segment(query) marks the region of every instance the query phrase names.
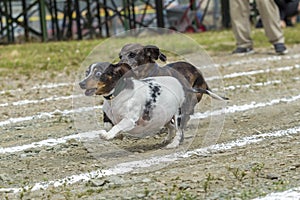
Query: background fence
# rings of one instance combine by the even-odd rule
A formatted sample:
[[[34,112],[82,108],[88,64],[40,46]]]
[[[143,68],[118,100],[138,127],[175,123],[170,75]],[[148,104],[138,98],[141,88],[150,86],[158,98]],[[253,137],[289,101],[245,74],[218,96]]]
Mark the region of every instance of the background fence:
[[[43,41],[56,40],[82,39],[86,38],[107,37],[126,30],[143,27],[165,27],[174,29],[183,32],[194,32],[205,31],[208,27],[203,24],[204,17],[208,13],[212,15],[212,21],[210,27],[216,27],[216,22],[220,17],[222,11],[223,26],[228,26],[228,10],[225,9],[228,4],[228,0],[215,1],[207,0],[110,0],[0,0],[0,43],[10,43],[37,40]]]

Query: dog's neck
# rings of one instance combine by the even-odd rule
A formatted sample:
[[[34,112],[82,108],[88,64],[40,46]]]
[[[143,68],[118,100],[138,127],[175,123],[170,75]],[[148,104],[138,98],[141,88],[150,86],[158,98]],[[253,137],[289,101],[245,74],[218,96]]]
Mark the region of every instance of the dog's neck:
[[[114,94],[113,96],[115,89],[114,87],[108,94],[109,95],[103,96],[106,100],[110,100],[114,98]]]
[[[139,79],[155,76],[157,75],[160,69],[159,65],[155,63],[148,63],[141,65],[132,70],[136,78]]]
[[[132,81],[125,78],[121,78],[123,79],[120,79],[116,85],[111,91],[108,95],[104,96],[103,97],[107,100],[111,100],[121,93],[125,88],[128,88],[129,84],[133,84],[131,83]]]

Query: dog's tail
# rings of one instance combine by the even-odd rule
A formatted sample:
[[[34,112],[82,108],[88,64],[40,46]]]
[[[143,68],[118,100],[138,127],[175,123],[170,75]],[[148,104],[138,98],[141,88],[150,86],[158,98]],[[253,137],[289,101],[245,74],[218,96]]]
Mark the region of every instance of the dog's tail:
[[[220,96],[212,92],[212,91],[208,89],[196,88],[192,88],[187,90],[194,93],[203,93],[208,95],[215,99],[224,101],[225,100],[229,100],[229,98]]]

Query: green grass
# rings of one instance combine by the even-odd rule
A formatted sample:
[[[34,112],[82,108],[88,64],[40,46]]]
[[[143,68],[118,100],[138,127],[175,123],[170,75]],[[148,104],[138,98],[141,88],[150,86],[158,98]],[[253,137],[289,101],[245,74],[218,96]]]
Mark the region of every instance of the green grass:
[[[19,73],[24,74],[39,72],[44,71],[62,71],[66,69],[71,69],[78,66],[82,61],[88,54],[99,42],[95,40],[93,41],[82,41],[60,42],[38,43],[30,43],[18,45],[12,45],[0,46],[0,74],[5,75],[5,73],[12,73],[17,70]]]
[[[235,40],[232,32],[231,29],[230,30],[218,31],[212,31],[195,34],[189,34],[190,38],[191,37],[200,44],[208,51],[217,52],[229,51],[230,53],[235,47]],[[265,48],[270,46],[271,45],[266,37],[263,29],[254,29],[253,27],[251,35],[254,43],[254,47],[257,48]],[[285,41],[287,45],[300,44],[300,36],[299,38],[300,30],[300,24],[299,24],[295,27],[289,28],[285,28],[284,31]]]
[[[97,45],[104,41],[102,38],[97,40],[72,41],[40,43],[30,43],[0,46],[0,76],[6,76],[15,72],[25,75],[30,76],[35,73],[46,72],[63,72],[70,73],[70,71],[79,67],[82,62]],[[206,51],[214,53],[225,52],[231,52],[235,47],[235,41],[231,30],[225,30],[221,31],[212,31],[186,35],[190,37],[203,47]],[[285,36],[287,45],[300,44],[300,39],[299,35],[300,31],[300,27],[299,23],[297,27],[284,29]],[[269,47],[270,45],[262,29],[253,29],[252,34],[255,48]],[[171,40],[164,43],[170,43],[172,49],[176,47],[187,53],[190,51],[189,46],[177,39],[169,39]],[[145,37],[145,42],[150,44],[156,39],[155,37],[149,38]],[[119,39],[114,42],[124,44],[124,39]],[[114,53],[116,58],[118,57],[117,53]],[[99,62],[101,58],[99,54]]]

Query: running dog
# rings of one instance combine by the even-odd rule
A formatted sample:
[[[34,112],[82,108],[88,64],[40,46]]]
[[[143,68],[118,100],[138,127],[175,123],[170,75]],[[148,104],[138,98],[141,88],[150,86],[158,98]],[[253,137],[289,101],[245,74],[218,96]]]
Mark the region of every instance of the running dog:
[[[125,77],[124,74],[131,70],[130,66],[126,64],[118,64],[116,65],[110,64],[103,73],[97,71],[97,67],[92,67],[88,70],[89,74],[86,78],[79,83],[80,87],[85,90],[85,95],[89,96],[94,94],[103,96],[110,105],[110,112],[106,113],[108,117],[115,125],[107,132],[105,131],[101,132],[101,138],[108,140],[115,138],[119,132],[123,131],[139,137],[144,137],[158,132],[165,126],[168,130],[168,135],[167,140],[168,142],[174,137],[171,143],[167,144],[167,148],[173,148],[177,147],[183,138],[182,130],[179,128],[178,123],[180,116],[180,109],[185,98],[183,86],[181,84],[177,79],[170,76],[152,77],[139,80],[134,79],[132,76]]]
[[[203,90],[208,91],[205,93],[211,93],[211,96],[213,96],[202,74],[196,67],[189,63],[180,61],[168,64],[162,67],[159,66],[154,62],[159,59],[164,62],[167,60],[167,57],[162,53],[158,47],[152,45],[148,45],[144,46],[138,43],[134,43],[125,45],[121,50],[119,54],[120,59],[119,63],[126,63],[132,67],[135,73],[139,78],[143,78],[151,76],[172,76],[177,78],[182,84],[188,88],[193,88],[199,90]],[[185,101],[183,105],[182,121],[181,126],[185,128],[189,120],[190,115],[194,113],[194,108],[197,103],[201,101],[203,93],[199,93],[195,94],[191,93],[187,93]]]
[[[135,69],[139,67],[139,74],[142,76],[148,76],[147,72],[152,76],[157,76],[166,75],[165,71],[171,71],[170,74],[174,74],[174,69],[179,74],[183,75],[183,78],[189,83],[190,87],[194,88],[198,88],[206,90],[210,90],[202,74],[196,67],[189,63],[181,61],[177,62],[170,63],[164,66],[163,65],[163,70],[158,69],[152,70],[145,67],[146,64],[151,63],[153,67],[155,62],[158,59],[164,62],[168,59],[160,50],[157,46],[152,45],[148,45],[144,46],[140,44],[136,43],[131,43],[133,44],[128,44],[123,47],[122,48],[119,54],[120,59],[119,63],[126,63],[131,66],[131,68]],[[197,97],[197,102],[200,102],[203,94],[198,92]]]
[[[166,148],[176,148],[183,140],[183,129],[179,126],[181,118],[181,112],[184,101],[188,92],[192,93],[197,92],[206,93],[216,98],[224,99],[205,90],[200,89],[188,88],[184,85],[176,78],[169,76],[150,77],[137,80],[131,70],[130,66],[124,63],[115,64],[111,64],[102,72],[97,71],[99,68],[94,65],[90,65],[86,78],[79,83],[80,87],[85,90],[85,95],[89,96],[94,95],[102,95],[109,104],[110,108],[106,114],[114,126],[108,132],[104,131],[101,132],[101,138],[108,140],[115,138],[119,132],[123,131],[139,137],[144,137],[158,132],[165,126],[168,130],[168,135],[165,141],[170,142]]]

